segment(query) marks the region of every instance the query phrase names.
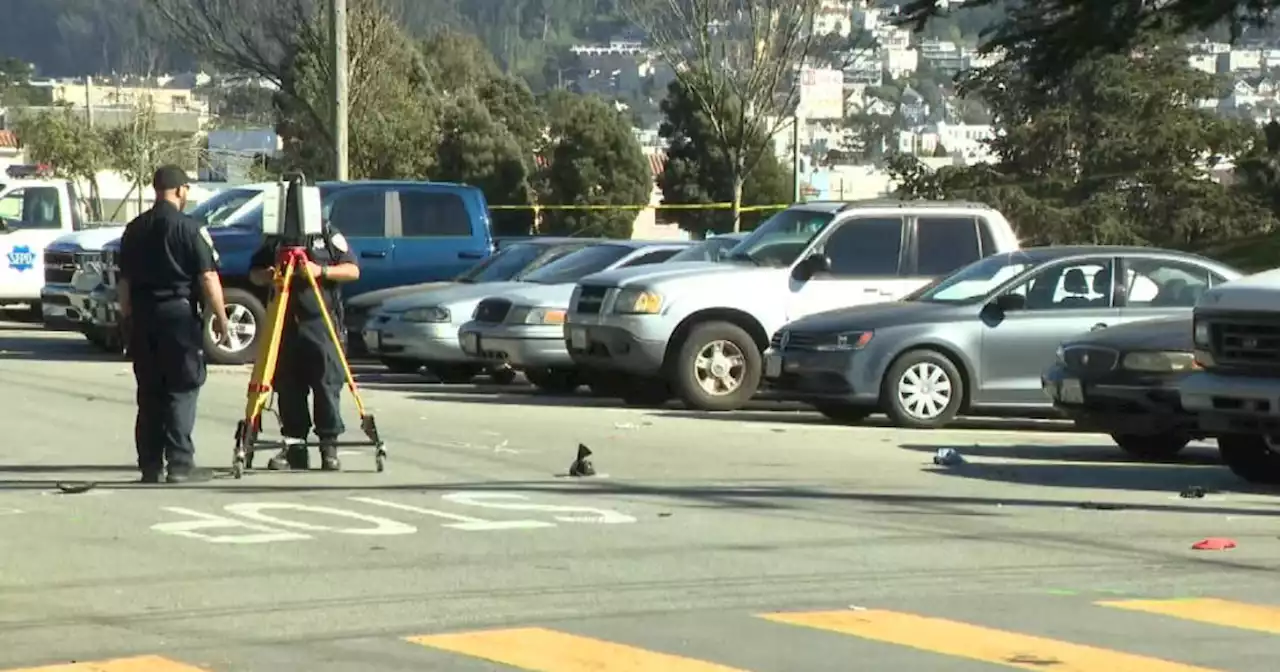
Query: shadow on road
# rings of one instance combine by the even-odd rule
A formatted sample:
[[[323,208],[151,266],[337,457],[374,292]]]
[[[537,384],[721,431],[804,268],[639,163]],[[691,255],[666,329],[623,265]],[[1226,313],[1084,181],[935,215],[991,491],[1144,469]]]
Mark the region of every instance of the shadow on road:
[[[654,412],[654,416],[741,422],[765,422],[877,428],[895,428],[886,417],[879,415],[873,416],[855,425],[845,425],[827,419],[806,406],[793,404],[788,408],[780,408],[780,402],[757,402],[774,404],[760,413],[751,410],[719,413],[683,410]],[[1072,423],[1061,420],[1018,417],[1002,418],[974,417],[959,417],[946,429],[979,430],[1012,430],[1074,433],[1078,432]],[[904,430],[900,431],[936,431],[932,430]],[[789,413],[778,412],[784,410],[793,411]]]
[[[69,332],[38,332],[40,335],[24,335],[37,330],[12,330],[7,325],[0,333],[0,360],[20,360],[74,362],[122,362],[127,361],[122,355],[103,352],[95,348],[80,335]],[[16,331],[19,333],[3,333]]]
[[[949,467],[928,467],[929,471],[944,477],[1048,487],[1138,491],[1165,491],[1174,499],[1186,488],[1197,486],[1209,492],[1237,492],[1259,494],[1278,494],[1276,490],[1248,484],[1240,480],[1218,461],[1215,450],[1203,448],[1191,449],[1180,459],[1162,463],[1144,462],[1125,456],[1116,447],[1083,445],[1065,446],[971,446],[951,446],[966,459],[966,463]],[[947,447],[936,445],[903,445],[903,449],[932,453]],[[983,462],[984,459],[1028,460],[1028,462]]]

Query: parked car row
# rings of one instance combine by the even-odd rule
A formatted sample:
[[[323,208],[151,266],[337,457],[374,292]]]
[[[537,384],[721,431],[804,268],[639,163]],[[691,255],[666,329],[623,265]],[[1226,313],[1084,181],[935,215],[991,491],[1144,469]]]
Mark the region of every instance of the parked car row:
[[[1193,439],[1215,438],[1223,460],[1234,473],[1251,482],[1280,485],[1280,300],[1280,270],[1273,270],[1209,287],[1199,296],[1193,312],[1178,317],[1142,322],[1067,339],[1057,352],[1057,362],[1043,374],[1042,384],[1056,406],[1084,427],[1110,433],[1123,450],[1145,457],[1159,458],[1174,455]]]

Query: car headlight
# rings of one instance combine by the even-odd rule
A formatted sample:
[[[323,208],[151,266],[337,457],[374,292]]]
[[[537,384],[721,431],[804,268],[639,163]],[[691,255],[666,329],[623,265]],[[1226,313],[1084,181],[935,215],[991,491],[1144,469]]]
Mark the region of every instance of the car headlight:
[[[1188,371],[1196,368],[1194,354],[1187,352],[1130,352],[1123,358],[1123,368],[1134,371],[1172,373]]]
[[[524,316],[523,323],[531,325],[559,325],[565,323],[566,310],[557,308],[530,308]]]
[[[814,350],[825,351],[838,351],[855,350],[860,349],[866,345],[873,337],[873,331],[853,331],[836,334],[833,340],[816,345]]]
[[[1196,346],[1201,347],[1209,347],[1211,344],[1211,337],[1209,325],[1207,322],[1195,321],[1193,327],[1193,341]]]
[[[428,307],[424,308],[417,308],[408,310],[401,314],[401,319],[407,322],[424,323],[445,323],[451,321],[451,316],[449,310],[439,307]]]
[[[663,305],[663,298],[661,294],[650,290],[634,289],[622,289],[618,294],[614,304],[614,312],[620,314],[657,314],[661,312]]]

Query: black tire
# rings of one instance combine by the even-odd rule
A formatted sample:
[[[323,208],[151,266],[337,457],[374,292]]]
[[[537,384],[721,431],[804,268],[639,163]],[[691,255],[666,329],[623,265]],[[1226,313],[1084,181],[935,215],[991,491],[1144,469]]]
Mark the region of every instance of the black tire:
[[[224,297],[229,317],[233,319],[247,315],[256,327],[253,338],[239,349],[229,349],[216,343],[213,337],[211,312],[206,312],[204,319],[204,346],[207,358],[210,363],[221,365],[231,365],[244,364],[254,360],[261,341],[268,328],[266,317],[266,309],[263,303],[252,293],[239,288],[224,288]]]
[[[383,358],[379,361],[392,373],[401,374],[409,374],[416,373],[423,367],[422,363],[411,360],[388,358]]]
[[[509,385],[513,384],[516,378],[517,374],[515,370],[509,367],[489,369],[488,375],[492,383],[499,385]]]
[[[1223,461],[1234,474],[1251,483],[1271,485],[1280,485],[1280,445],[1271,446],[1265,436],[1234,434],[1227,434],[1217,438],[1220,454]]]
[[[626,406],[641,408],[662,408],[673,396],[670,384],[666,380],[634,377],[626,377],[625,382],[625,389],[621,391],[621,398]]]
[[[754,339],[739,326],[726,322],[708,322],[693,327],[678,346],[673,371],[672,387],[677,396],[691,409],[706,411],[727,411],[738,410],[747,404],[758,390],[763,369],[761,352]],[[728,374],[737,381],[737,387],[731,391],[718,394],[709,392],[702,387],[696,363],[701,353],[717,342],[728,344],[737,349],[741,355],[742,363],[729,369]]]
[[[964,401],[964,380],[955,364],[946,356],[934,350],[926,349],[916,349],[904,353],[890,366],[881,385],[881,404],[894,424],[899,427],[917,429],[935,429],[944,427],[954,420]],[[936,413],[930,412],[929,407],[920,404],[918,412],[908,409],[899,393],[908,371],[915,371],[916,376],[925,375],[940,384],[943,377],[947,380],[948,392],[945,405]],[[941,372],[941,377],[935,377],[934,371]]]
[[[95,349],[106,350],[108,340],[105,333],[98,329],[88,327],[81,333],[85,338]]]
[[[816,410],[830,420],[844,424],[858,424],[874,413],[876,409],[870,407],[839,403],[822,403],[815,405]]]
[[[428,372],[436,376],[442,383],[458,385],[471,383],[475,377],[480,373],[479,368],[473,365],[465,364],[449,364],[445,365],[428,366]]]
[[[1184,449],[1190,441],[1190,436],[1184,433],[1174,431],[1153,435],[1136,435],[1112,433],[1111,437],[1124,452],[1139,458],[1151,460],[1159,460],[1171,458]]]
[[[560,369],[531,369],[525,371],[526,378],[540,391],[549,394],[564,395],[574,393],[582,383],[581,379],[576,371]]]

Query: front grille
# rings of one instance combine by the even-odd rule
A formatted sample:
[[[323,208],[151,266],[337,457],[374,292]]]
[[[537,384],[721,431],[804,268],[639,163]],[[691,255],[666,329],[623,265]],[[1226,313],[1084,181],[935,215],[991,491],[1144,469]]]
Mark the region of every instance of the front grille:
[[[787,330],[781,330],[773,336],[770,344],[771,348],[782,351],[791,350],[809,350],[822,345],[835,342],[835,335]]]
[[[1119,358],[1119,352],[1106,348],[1086,346],[1072,346],[1064,349],[1063,358],[1068,370],[1078,374],[1097,376],[1113,370],[1117,365]]]
[[[495,299],[486,299],[480,302],[474,314],[474,319],[479,322],[490,323],[502,323],[506,318],[512,307],[511,301],[504,299]]]
[[[592,286],[583,286],[580,291],[576,308],[576,312],[580,314],[591,315],[596,315],[600,313],[604,302],[605,297],[608,291],[608,287]]]
[[[75,254],[68,252],[48,251],[44,254],[45,282],[55,284],[71,284],[75,269],[76,258]]]
[[[1208,318],[1211,341],[1211,351],[1216,364],[1231,367],[1248,367],[1252,366],[1275,367],[1280,366],[1280,317],[1273,315],[1244,315],[1218,318]]]
[[[119,272],[117,253],[112,250],[105,250],[102,254],[102,261],[104,269],[104,284],[110,287],[115,287],[117,280],[117,276]]]

